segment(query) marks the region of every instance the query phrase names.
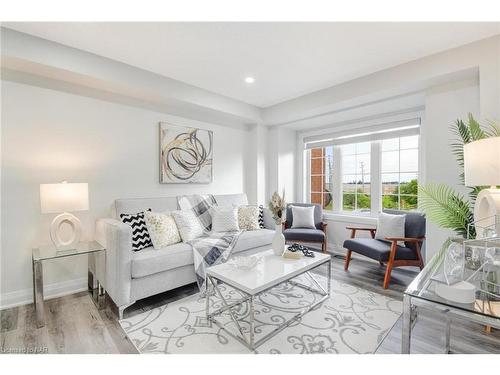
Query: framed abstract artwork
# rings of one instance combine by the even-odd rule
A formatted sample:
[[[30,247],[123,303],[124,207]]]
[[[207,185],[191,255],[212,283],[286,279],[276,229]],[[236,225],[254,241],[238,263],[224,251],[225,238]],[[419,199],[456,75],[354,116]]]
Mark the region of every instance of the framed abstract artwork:
[[[160,183],[211,183],[213,176],[213,132],[208,130],[175,125],[164,122],[159,123],[160,133]]]

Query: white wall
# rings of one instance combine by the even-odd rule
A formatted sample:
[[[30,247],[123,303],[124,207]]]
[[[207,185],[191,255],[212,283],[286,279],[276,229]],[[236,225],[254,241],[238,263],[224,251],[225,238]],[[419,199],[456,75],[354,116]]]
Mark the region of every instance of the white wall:
[[[297,135],[295,130],[277,127],[272,127],[267,132],[267,142],[268,146],[267,157],[267,190],[268,198],[273,192],[277,191],[281,194],[284,188],[287,202],[296,202],[296,191],[297,181],[296,176],[297,168],[296,170],[297,142]]]
[[[267,127],[261,124],[250,126],[249,135],[246,144],[247,162],[245,170],[247,193],[250,204],[265,204],[267,197],[267,173],[266,175],[268,146],[267,145]]]
[[[2,305],[31,300],[31,248],[39,244],[50,243],[48,231],[53,215],[41,215],[39,204],[39,184],[62,181],[89,182],[90,211],[76,214],[83,221],[85,238],[92,238],[94,218],[106,215],[114,198],[164,196],[195,193],[237,193],[246,191],[244,171],[248,161],[244,151],[249,131],[199,122],[141,109],[17,83],[2,81],[2,204],[1,283]],[[158,121],[169,121],[179,124],[214,130],[214,183],[207,185],[171,185],[159,184]],[[72,259],[55,261],[45,267],[45,280],[49,292],[58,293],[67,289],[84,288],[86,275],[86,257],[79,260]]]

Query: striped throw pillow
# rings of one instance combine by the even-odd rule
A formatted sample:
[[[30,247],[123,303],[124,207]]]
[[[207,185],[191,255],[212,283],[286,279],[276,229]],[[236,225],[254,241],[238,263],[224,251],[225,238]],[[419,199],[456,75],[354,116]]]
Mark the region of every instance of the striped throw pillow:
[[[135,214],[120,214],[121,221],[126,224],[132,227],[132,251],[138,251],[148,247],[152,246],[152,242],[146,225],[145,216],[144,212],[140,212]],[[151,212],[151,209],[147,210]]]

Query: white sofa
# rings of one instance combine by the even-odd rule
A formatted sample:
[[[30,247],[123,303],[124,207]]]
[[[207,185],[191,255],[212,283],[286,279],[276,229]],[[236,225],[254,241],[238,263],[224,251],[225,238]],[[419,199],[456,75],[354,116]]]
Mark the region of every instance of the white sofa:
[[[107,261],[101,262],[96,271],[99,279],[104,286],[109,296],[118,307],[119,317],[123,319],[123,313],[125,309],[140,299],[173,289],[196,281],[193,263],[193,252],[191,246],[185,243],[180,243],[156,250],[151,247],[136,252],[132,251],[131,242],[131,227],[121,222],[118,218],[121,213],[134,213],[150,209],[157,212],[178,210],[177,197],[163,197],[161,198],[126,199],[117,199],[112,207],[111,218],[101,218],[96,221],[96,240],[106,248],[105,256]],[[273,226],[273,222],[268,210],[264,210],[264,221],[266,229],[243,232],[233,250],[233,254],[252,254],[269,248],[274,234]],[[238,205],[248,205],[246,194],[234,194],[232,195],[214,195],[219,206]]]

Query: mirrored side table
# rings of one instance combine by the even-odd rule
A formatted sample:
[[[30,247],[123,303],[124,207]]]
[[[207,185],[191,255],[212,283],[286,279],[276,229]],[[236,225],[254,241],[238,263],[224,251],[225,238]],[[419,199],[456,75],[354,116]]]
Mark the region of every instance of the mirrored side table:
[[[32,251],[33,287],[34,305],[36,314],[37,326],[40,328],[45,325],[44,308],[43,281],[43,262],[61,258],[71,257],[88,254],[88,289],[97,308],[100,309],[104,308],[105,296],[105,291],[98,279],[96,270],[98,265],[98,256],[102,255],[101,259],[105,260],[104,252],[105,248],[95,241],[81,242],[77,244],[74,249],[64,250],[57,250],[54,245],[46,245],[35,248]]]

